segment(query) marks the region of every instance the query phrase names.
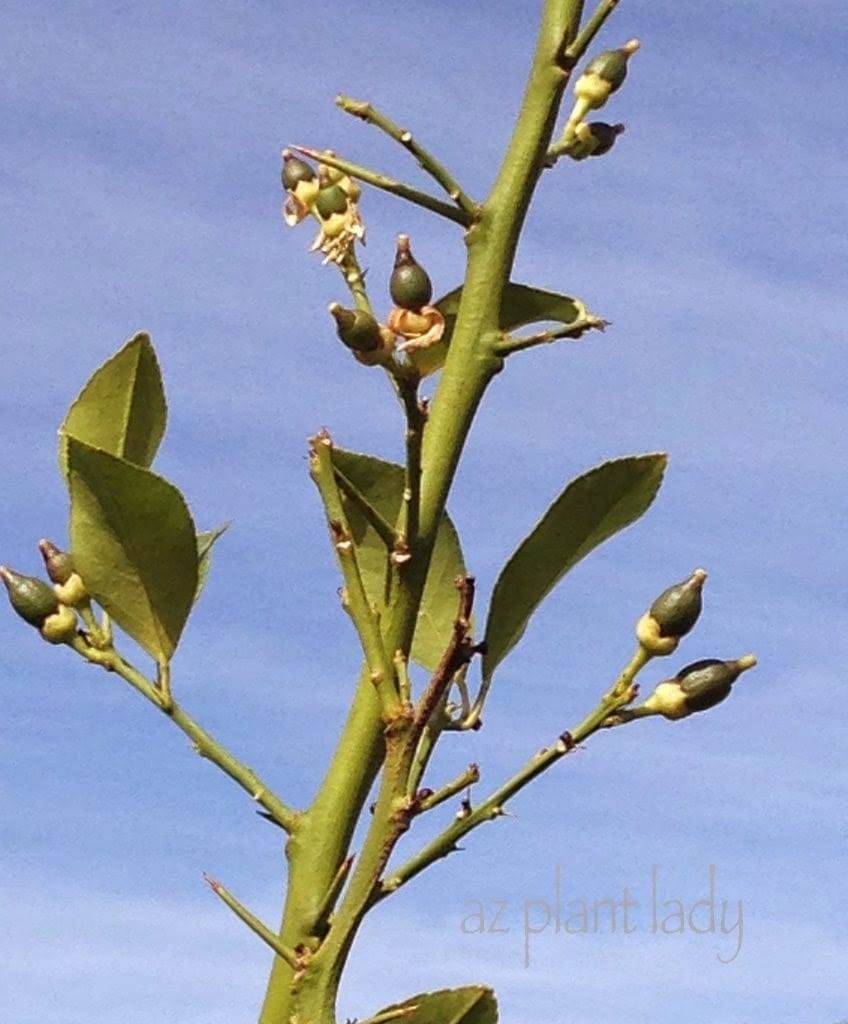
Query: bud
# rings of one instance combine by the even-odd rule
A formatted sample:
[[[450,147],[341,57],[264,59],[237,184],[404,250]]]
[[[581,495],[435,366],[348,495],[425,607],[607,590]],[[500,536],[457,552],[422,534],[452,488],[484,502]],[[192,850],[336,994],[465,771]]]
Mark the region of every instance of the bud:
[[[0,575],[6,587],[11,605],[18,615],[31,625],[40,629],[48,618],[59,610],[60,604],[56,595],[48,584],[39,578],[24,576],[5,566],[0,566]]]
[[[707,576],[704,570],[697,568],[688,579],[667,589],[654,601],[649,610],[637,623],[636,635],[641,645],[653,655],[662,656],[670,653],[677,647],[679,640],[691,630],[700,615],[702,604],[702,589]]]
[[[605,104],[610,95],[620,87],[626,77],[628,59],[640,48],[638,40],[633,39],[617,50],[605,51],[592,59],[574,84],[575,103],[567,123],[564,135],[567,140],[573,137],[579,125],[590,110],[599,109]]]
[[[38,542],[38,546],[43,558],[48,576],[53,583],[60,585],[66,583],[74,571],[73,559],[69,553],[64,551],[47,539],[43,539]]]
[[[714,659],[704,659],[687,665],[673,678],[659,683],[651,695],[640,708],[634,710],[644,715],[659,714],[671,720],[678,720],[696,712],[708,710],[727,698],[731,692],[732,686],[741,673],[756,664],[756,658],[750,654],[735,660],[725,661]]]
[[[397,237],[397,245],[393,271],[390,278],[389,287],[391,298],[397,307],[417,313],[430,303],[433,291],[432,284],[427,273],[417,262],[411,252],[409,236],[402,234]]]
[[[73,557],[69,553],[63,551],[50,541],[42,538],[38,545],[43,558],[48,576],[54,584],[54,591],[61,604],[75,608],[85,604],[89,603],[89,594],[80,576],[74,569]]]

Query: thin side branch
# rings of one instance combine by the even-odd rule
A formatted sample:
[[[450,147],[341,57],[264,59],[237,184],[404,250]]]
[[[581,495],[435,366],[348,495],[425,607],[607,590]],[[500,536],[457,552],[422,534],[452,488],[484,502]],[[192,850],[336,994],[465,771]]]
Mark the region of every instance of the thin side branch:
[[[378,898],[384,898],[438,860],[457,850],[459,840],[482,823],[505,815],[504,805],[528,784],[600,729],[604,728],[609,717],[634,699],[637,693],[633,678],[652,656],[640,645],[633,657],[597,706],[585,719],[572,729],[562,733],[551,747],[544,748],[528,760],[525,765],[477,807],[464,809],[445,830],[419,852],[394,871],[383,881]]]
[[[332,465],[332,441],[327,431],[322,431],[310,440],[310,473],[321,495],[331,533],[334,549],[345,583],[344,604],[356,628],[373,683],[380,698],[384,714],[389,718],[396,714],[399,704],[399,698],[393,664],[386,654],[378,616],[368,597],[360,571],[356,548]]]
[[[573,41],[564,49],[567,62],[566,66],[567,70],[571,70],[583,55],[618,4],[620,0],[602,0]]]
[[[608,325],[608,321],[583,311],[577,320],[556,329],[543,331],[524,336],[502,335],[493,342],[493,350],[497,355],[504,357],[530,348],[564,339],[576,340],[591,330],[598,330],[603,332]]]
[[[90,646],[83,636],[77,636],[71,645],[75,651],[88,661],[113,672],[132,686],[149,701],[170,718],[172,722],[188,736],[196,752],[214,764],[240,786],[266,811],[269,818],[289,833],[293,830],[299,814],[290,808],[271,791],[257,774],[237,759],[197,723],[172,699],[169,704],[165,704],[158,686],[127,662],[112,648],[104,650]]]
[[[440,789],[426,795],[417,801],[417,810],[422,813],[432,809],[479,781],[480,777],[479,765],[471,764],[468,768],[453,780]]]
[[[365,167],[338,157],[329,151],[321,151],[299,145],[291,145],[287,148],[342,171],[353,178],[426,209],[464,227],[468,227],[473,220],[460,208],[407,184]]]
[[[416,743],[448,689],[456,673],[465,665],[469,663],[475,654],[483,652],[483,645],[475,644],[469,632],[475,589],[474,577],[469,576],[459,576],[455,582],[460,595],[460,606],[454,625],[452,637],[439,665],[424,691],[415,710],[414,727],[411,734]]]
[[[407,552],[417,544],[419,529],[420,503],[420,489],[422,468],[421,459],[424,430],[427,418],[426,405],[419,403],[417,381],[399,383],[399,396],[404,408],[406,423],[405,441],[406,449],[404,492],[397,532],[400,540]],[[402,564],[400,559],[396,559],[398,565]]]
[[[468,219],[468,223],[472,223],[479,217],[479,207],[464,192],[449,171],[427,150],[416,141],[411,132],[397,125],[367,102],[340,95],[336,100],[337,105],[345,112],[375,126],[401,145],[416,158],[419,164],[443,189]]]
[[[388,552],[394,548],[396,538],[395,530],[375,508],[355,485],[334,465],[333,470],[335,478],[341,492],[351,501],[355,504],[386,546]]]

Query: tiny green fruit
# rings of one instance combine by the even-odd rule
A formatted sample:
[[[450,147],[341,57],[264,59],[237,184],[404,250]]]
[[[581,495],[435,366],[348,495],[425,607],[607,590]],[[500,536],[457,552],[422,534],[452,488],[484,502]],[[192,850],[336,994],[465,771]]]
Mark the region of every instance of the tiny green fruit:
[[[315,202],[315,207],[320,217],[325,220],[336,214],[342,214],[346,212],[348,207],[348,196],[339,185],[334,184],[320,189]]]
[[[623,133],[625,129],[621,123],[613,125],[603,122],[589,122],[586,127],[588,134],[591,139],[592,147],[588,155],[593,156],[601,156],[610,151],[619,135]]]
[[[27,622],[37,628],[41,628],[47,618],[59,610],[59,600],[50,586],[40,578],[24,576],[5,566],[0,566],[0,575],[7,589],[11,605],[17,614]]]
[[[702,589],[707,576],[704,570],[696,569],[689,578],[668,588],[654,601],[649,610],[650,616],[657,622],[661,636],[679,638],[687,634],[695,624],[702,610]]]
[[[337,334],[340,340],[350,349],[355,352],[373,352],[382,347],[383,341],[379,323],[373,316],[364,310],[356,309],[346,309],[337,303],[333,303],[327,308],[336,321]]]
[[[623,83],[627,74],[627,63],[630,56],[639,48],[638,40],[631,40],[623,46],[614,50],[605,51],[597,55],[587,64],[584,75],[590,76],[594,75],[604,80],[609,87],[609,94],[616,91]]]
[[[678,720],[697,712],[705,711],[719,704],[729,696],[733,685],[740,674],[756,664],[756,658],[750,653],[735,660],[703,659],[689,664],[679,671],[676,676],[659,683],[653,692],[641,707],[634,709],[637,717],[659,714],[670,720]]]
[[[428,274],[417,262],[411,252],[409,236],[402,234],[398,236],[394,267],[390,278],[389,287],[391,298],[397,307],[417,312],[430,303],[434,291]]]
[[[681,690],[685,696],[688,713],[706,710],[715,706],[729,696],[734,683],[741,673],[757,663],[751,654],[728,662],[715,659],[705,659],[692,663],[681,670],[676,676]]]
[[[283,168],[281,174],[281,179],[284,189],[293,192],[301,181],[313,181],[316,177],[315,171],[304,161],[295,156],[288,150],[284,150],[282,154],[283,158]]]

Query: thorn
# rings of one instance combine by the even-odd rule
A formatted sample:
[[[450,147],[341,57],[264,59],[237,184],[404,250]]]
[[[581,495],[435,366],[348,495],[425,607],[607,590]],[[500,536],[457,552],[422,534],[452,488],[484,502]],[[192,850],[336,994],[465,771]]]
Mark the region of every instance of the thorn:
[[[283,827],[277,820],[273,815],[268,812],[263,810],[258,810],[256,813],[277,827],[282,829]]]
[[[222,887],[219,882],[218,882],[205,872],[204,872],[202,876],[204,880],[217,895],[221,894]]]

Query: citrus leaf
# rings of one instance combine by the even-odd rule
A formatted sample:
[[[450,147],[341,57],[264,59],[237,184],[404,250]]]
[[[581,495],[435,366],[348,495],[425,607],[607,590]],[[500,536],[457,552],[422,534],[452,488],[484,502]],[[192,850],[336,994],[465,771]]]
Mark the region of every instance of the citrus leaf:
[[[445,515],[438,530],[418,617],[411,655],[414,661],[431,671],[437,667],[449,641],[459,605],[455,578],[466,573],[458,536],[450,519]],[[387,523],[394,525],[401,507],[404,485],[404,467],[369,455],[333,448],[333,465]],[[384,608],[389,553],[386,544],[356,501],[345,495],[347,512],[357,550],[357,559],[368,599],[379,608]]]
[[[215,543],[229,528],[231,523],[227,522],[215,529],[198,533],[196,538],[198,561],[198,580],[195,601],[199,598],[205,586],[209,571],[211,567],[211,558],[212,548]]]
[[[151,465],[165,430],[167,411],[161,375],[154,349],[148,335],[139,332],[93,374],[69,409],[60,431],[59,462],[64,476],[68,478],[67,437],[72,436],[93,447],[146,468]]]
[[[502,296],[499,327],[506,332],[533,323],[551,321],[564,324],[573,323],[583,312],[574,299],[566,295],[510,282],[505,287]],[[425,377],[439,369],[444,363],[454,328],[462,294],[462,286],[442,296],[435,304],[445,318],[445,329],[442,339],[434,345],[408,354],[421,376]]]
[[[502,330],[510,330],[536,322],[551,321],[567,324],[573,322],[580,314],[580,309],[572,297],[558,293],[510,282],[506,286],[502,295],[499,325]],[[446,320],[445,335],[448,339],[454,328],[462,293],[462,286],[440,298],[436,304]]]
[[[149,471],[69,436],[67,446],[71,509],[70,524],[71,554],[90,594],[128,635],[158,662],[168,661],[172,656],[193,603],[198,585],[198,544],[193,522],[183,497],[173,485]]]
[[[648,509],[659,488],[667,461],[663,452],[621,458],[604,463],[575,479],[565,488],[507,562],[494,587],[485,632],[487,651],[483,658],[483,678],[490,679],[498,665],[521,638],[532,615],[540,603],[566,573],[599,544],[635,521]]]
[[[534,323],[551,321],[567,325],[578,319],[581,314],[581,310],[573,298],[569,296],[527,286],[510,283],[505,290],[502,300],[500,319],[501,329],[508,330]]]
[[[402,1008],[416,1006],[415,1011],[402,1017],[406,1024],[497,1024],[498,1014],[496,998],[491,988],[479,984],[455,989],[438,990],[413,996],[403,1002],[386,1008],[373,1016],[380,1018]]]

